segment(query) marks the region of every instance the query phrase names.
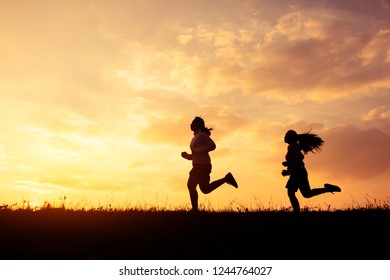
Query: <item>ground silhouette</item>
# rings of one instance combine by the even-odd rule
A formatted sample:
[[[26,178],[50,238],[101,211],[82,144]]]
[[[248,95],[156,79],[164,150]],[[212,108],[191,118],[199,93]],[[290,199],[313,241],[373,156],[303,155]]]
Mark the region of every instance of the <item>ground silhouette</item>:
[[[0,210],[0,259],[20,259],[59,260],[108,259],[208,259],[286,259],[297,260],[316,259],[320,260],[333,259],[390,259],[390,242],[387,229],[390,219],[389,210],[358,210],[327,212],[302,212],[298,215],[290,212],[253,212],[245,213],[223,212],[206,212],[192,213],[181,211],[77,211],[58,209],[50,209],[41,211],[19,210]]]

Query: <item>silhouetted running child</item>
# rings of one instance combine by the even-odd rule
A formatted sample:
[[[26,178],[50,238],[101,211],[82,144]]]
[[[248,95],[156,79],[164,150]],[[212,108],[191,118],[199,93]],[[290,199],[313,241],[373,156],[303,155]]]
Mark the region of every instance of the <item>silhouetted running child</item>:
[[[199,117],[195,117],[191,124],[190,128],[194,132],[194,136],[190,144],[191,154],[184,152],[180,153],[182,157],[188,160],[192,160],[193,167],[189,174],[189,177],[187,185],[188,187],[193,211],[198,211],[198,194],[196,188],[199,184],[200,189],[204,194],[208,194],[226,182],[238,189],[237,183],[233,176],[230,172],[223,178],[210,183],[210,175],[212,168],[209,152],[215,150],[216,146],[214,142],[210,137],[212,129],[206,127],[203,119]]]
[[[289,130],[285,135],[284,139],[285,143],[289,144],[287,153],[285,157],[286,161],[282,163],[288,170],[282,170],[282,176],[290,176],[286,186],[288,190],[288,195],[294,212],[300,212],[300,207],[299,202],[295,195],[298,189],[302,192],[303,197],[308,198],[328,192],[340,192],[341,190],[339,187],[331,184],[324,184],[324,188],[311,189],[308,178],[308,174],[303,161],[305,153],[319,151],[324,142],[320,137],[315,134],[310,133],[298,134],[293,130]]]

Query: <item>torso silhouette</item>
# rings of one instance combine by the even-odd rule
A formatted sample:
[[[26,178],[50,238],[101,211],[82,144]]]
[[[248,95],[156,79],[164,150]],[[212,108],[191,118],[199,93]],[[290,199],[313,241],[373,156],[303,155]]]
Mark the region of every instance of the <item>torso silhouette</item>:
[[[298,169],[300,168],[304,168],[305,166],[303,160],[304,160],[304,156],[302,152],[298,143],[290,143],[288,147],[288,151],[285,157],[288,165],[287,168],[289,172],[293,172]]]
[[[192,140],[190,144],[190,148],[192,153],[192,160],[193,164],[209,164],[212,162],[208,153],[211,151],[215,150],[216,146],[213,140],[205,133],[199,130],[197,131],[196,131]]]

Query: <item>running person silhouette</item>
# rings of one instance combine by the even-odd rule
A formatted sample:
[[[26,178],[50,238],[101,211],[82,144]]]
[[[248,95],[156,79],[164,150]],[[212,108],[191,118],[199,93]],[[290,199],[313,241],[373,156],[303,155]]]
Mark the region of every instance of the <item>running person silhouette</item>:
[[[286,186],[291,204],[294,212],[300,212],[300,207],[299,202],[295,195],[298,189],[302,192],[303,197],[308,198],[330,192],[340,192],[341,190],[339,187],[331,184],[324,184],[324,188],[319,188],[311,189],[308,178],[308,174],[303,161],[305,153],[319,151],[324,142],[320,137],[315,134],[310,133],[298,134],[293,130],[289,130],[285,135],[284,140],[288,145],[287,153],[285,157],[286,161],[282,163],[288,169],[282,170],[282,176],[290,176]]]
[[[189,174],[187,185],[189,191],[192,207],[192,211],[198,211],[198,200],[197,185],[199,185],[200,189],[204,194],[208,194],[226,182],[238,189],[237,183],[233,176],[230,172],[223,178],[210,183],[210,174],[212,169],[211,160],[209,153],[217,148],[214,142],[210,137],[212,129],[206,127],[203,119],[199,117],[195,117],[191,124],[190,128],[194,132],[194,136],[190,144],[191,154],[182,151],[181,156],[186,159],[192,161],[193,167]]]

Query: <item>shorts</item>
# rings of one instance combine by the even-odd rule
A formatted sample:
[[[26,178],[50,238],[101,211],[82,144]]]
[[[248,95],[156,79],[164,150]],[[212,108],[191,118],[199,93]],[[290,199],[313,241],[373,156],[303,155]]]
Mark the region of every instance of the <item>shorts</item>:
[[[208,184],[210,181],[210,174],[212,170],[212,165],[210,164],[195,164],[192,169],[189,173],[190,174],[189,181],[190,181],[194,184]]]
[[[288,181],[286,185],[286,188],[295,192],[299,189],[304,192],[306,191],[304,190],[310,190],[310,185],[309,183],[307,170],[304,168],[298,168],[291,173]]]

